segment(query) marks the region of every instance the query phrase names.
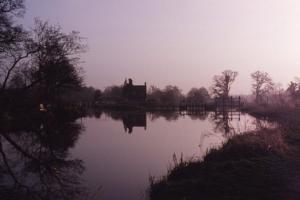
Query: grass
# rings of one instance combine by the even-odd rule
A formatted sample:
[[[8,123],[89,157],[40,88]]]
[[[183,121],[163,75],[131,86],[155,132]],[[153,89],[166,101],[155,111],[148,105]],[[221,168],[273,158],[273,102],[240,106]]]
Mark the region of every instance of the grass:
[[[263,108],[258,108],[254,111],[267,117],[283,118],[280,128],[274,129],[265,129],[232,137],[220,149],[213,149],[209,151],[203,160],[191,161],[181,161],[175,164],[165,177],[158,180],[152,179],[150,183],[149,195],[151,200],[170,199],[205,199],[212,200],[216,199],[220,200],[249,199],[298,199],[300,195],[300,154],[300,121],[294,114],[283,114],[288,116],[288,120],[276,113],[275,114],[271,108],[265,109],[263,113],[257,110]]]
[[[287,105],[275,104],[261,104],[257,105],[257,104],[252,103],[250,104],[246,104],[246,105],[242,107],[242,111],[248,113],[257,117],[263,117],[275,120],[280,120],[280,122],[283,118],[290,117],[295,114],[298,114],[296,109],[292,107]]]

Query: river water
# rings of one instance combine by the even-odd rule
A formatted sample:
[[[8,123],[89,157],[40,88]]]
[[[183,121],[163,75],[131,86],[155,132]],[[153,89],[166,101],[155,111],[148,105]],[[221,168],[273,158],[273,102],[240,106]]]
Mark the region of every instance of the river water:
[[[174,165],[174,160],[186,159],[202,159],[208,150],[212,148],[218,148],[232,136],[271,125],[269,123],[256,119],[250,115],[237,112],[225,113],[206,112],[208,113],[166,112],[147,113],[145,112],[100,112],[95,115],[76,120],[83,128],[76,141],[70,151],[70,157],[81,160],[84,166],[84,170],[80,178],[83,184],[87,189],[89,194],[88,199],[108,199],[112,200],[123,199],[147,199],[147,189],[149,185],[149,177],[152,176],[158,178],[166,174],[168,170]]]

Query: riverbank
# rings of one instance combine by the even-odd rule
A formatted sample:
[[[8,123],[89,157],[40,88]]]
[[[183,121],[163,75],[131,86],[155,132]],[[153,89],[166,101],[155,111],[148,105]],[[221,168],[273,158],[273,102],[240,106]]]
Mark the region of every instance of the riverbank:
[[[250,113],[279,120],[280,126],[275,129],[265,129],[234,136],[227,141],[220,149],[214,149],[208,152],[204,158],[200,160],[176,163],[166,176],[156,180],[151,180],[149,192],[150,199],[250,199],[298,199],[300,192],[299,188],[300,168],[300,150],[299,146],[300,142],[300,125],[296,112],[290,113],[285,112],[280,115],[278,111],[270,108],[264,109],[264,113],[258,112],[258,109]]]

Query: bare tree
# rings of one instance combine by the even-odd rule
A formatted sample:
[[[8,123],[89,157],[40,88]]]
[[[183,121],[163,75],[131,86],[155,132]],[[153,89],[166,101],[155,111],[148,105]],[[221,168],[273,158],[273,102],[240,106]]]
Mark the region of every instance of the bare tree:
[[[268,73],[259,71],[257,71],[253,73],[252,72],[251,76],[253,80],[252,89],[253,89],[253,93],[255,96],[257,104],[258,103],[262,101],[265,94],[266,96],[273,88],[274,84]]]
[[[295,77],[295,80],[290,82],[290,83],[286,91],[292,101],[292,102],[297,103],[299,102],[300,94],[300,79],[299,77]]]
[[[35,22],[35,26],[31,32],[26,34],[19,46],[19,49],[12,50],[1,60],[3,64],[1,67],[1,85],[0,94],[3,94],[8,87],[18,89],[25,91],[31,88],[37,88],[42,101],[51,101],[60,95],[61,91],[70,88],[77,88],[81,86],[83,81],[82,71],[78,64],[79,64],[79,54],[85,50],[85,45],[82,45],[81,38],[77,32],[63,33],[60,26],[55,25],[51,25],[47,22],[43,22],[37,19]]]
[[[232,85],[236,78],[238,74],[238,72],[230,70],[224,70],[221,75],[215,75],[213,79],[212,92],[215,97],[228,99],[231,88]]]
[[[46,84],[54,84],[62,86],[73,85],[80,84],[81,80],[78,76],[79,69],[77,66],[79,59],[78,55],[84,51],[85,47],[81,42],[81,37],[77,34],[79,33],[74,31],[68,34],[62,32],[61,27],[56,25],[51,25],[47,22],[43,22],[39,20],[36,20],[34,29],[33,34],[33,45],[39,50],[33,55],[32,66],[36,71],[34,79],[35,78],[41,81],[51,81],[51,83],[43,83]]]
[[[292,81],[291,81],[288,87],[287,91],[291,97],[293,99],[297,98],[299,95],[299,86],[296,82]]]
[[[12,76],[15,72],[18,67],[22,65],[21,63],[32,53],[32,49],[30,49],[28,34],[22,27],[22,26],[15,23],[17,17],[21,17],[24,11],[24,7],[23,0],[1,0],[0,3],[0,87],[0,96],[6,88],[9,81]]]
[[[24,4],[23,0],[1,0],[0,3],[0,53],[6,52],[16,47],[20,41],[21,43],[22,41],[21,39],[24,33],[24,32],[23,28],[19,25],[15,24],[14,19],[16,17],[21,17],[24,11]]]

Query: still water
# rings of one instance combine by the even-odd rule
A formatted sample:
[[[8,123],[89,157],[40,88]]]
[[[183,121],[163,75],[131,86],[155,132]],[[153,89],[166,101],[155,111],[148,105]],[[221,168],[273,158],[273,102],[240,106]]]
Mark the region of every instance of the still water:
[[[238,113],[181,113],[177,112],[161,113],[129,112],[101,112],[94,115],[76,120],[83,128],[76,141],[70,151],[70,157],[82,161],[84,168],[83,172],[80,178],[83,184],[88,191],[87,199],[109,199],[113,200],[124,199],[147,199],[147,189],[149,185],[149,177],[154,176],[158,178],[166,174],[168,169],[172,167],[175,154],[178,160],[182,156],[184,160],[189,159],[202,159],[209,149],[219,147],[227,140],[234,135],[253,130],[269,125],[267,122],[258,120],[246,114]]]

